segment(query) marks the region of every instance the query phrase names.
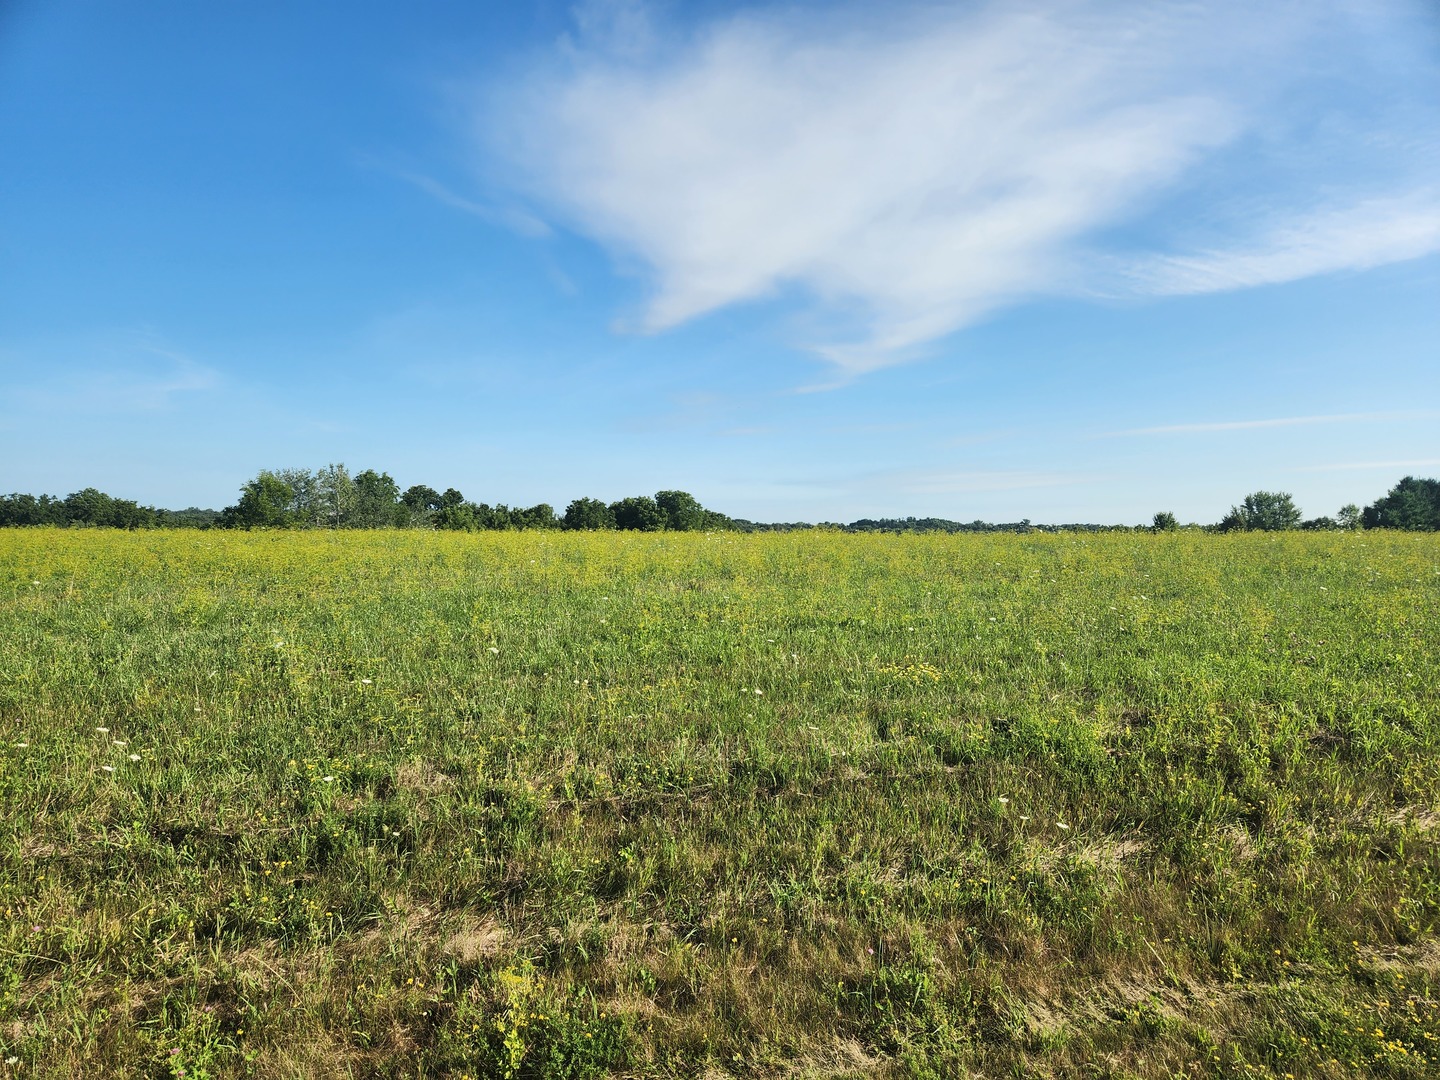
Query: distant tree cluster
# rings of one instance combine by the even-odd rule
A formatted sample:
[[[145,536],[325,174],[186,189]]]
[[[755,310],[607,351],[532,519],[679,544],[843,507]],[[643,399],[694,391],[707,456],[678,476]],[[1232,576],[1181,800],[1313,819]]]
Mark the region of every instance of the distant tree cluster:
[[[1405,477],[1383,498],[1365,508],[1360,519],[1365,528],[1389,528],[1432,531],[1440,529],[1440,480]]]
[[[911,516],[903,518],[860,519],[849,524],[825,523],[817,527],[855,533],[888,532],[893,533],[981,533],[1086,532],[1129,531],[1131,526],[1082,523],[1052,524],[1036,524],[1027,519],[1017,522],[992,523],[978,519],[968,522],[932,517],[919,518]],[[791,524],[763,525],[745,522],[751,531],[788,531],[812,526]]]
[[[1217,524],[1209,527],[1210,531],[1223,532],[1241,531],[1328,530],[1354,530],[1362,527],[1362,512],[1356,504],[1348,504],[1340,508],[1334,517],[1323,515],[1315,518],[1305,519],[1289,493],[1258,491],[1246,496],[1242,503],[1232,507],[1229,513]],[[1402,484],[1409,482],[1409,477]]]
[[[169,510],[141,505],[134,501],[115,498],[92,487],[71,494],[63,499],[48,495],[15,494],[0,496],[0,526],[55,526],[106,527],[132,529],[166,527],[211,527],[220,516],[217,511],[192,507],[184,510]]]
[[[653,496],[634,496],[609,503],[591,498],[574,499],[561,516],[546,502],[524,508],[470,501],[453,487],[441,492],[427,485],[414,485],[402,492],[389,474],[367,470],[352,477],[342,463],[313,472],[301,468],[262,472],[242,486],[239,502],[219,513],[219,526],[238,528],[431,528],[462,531],[535,529],[677,531],[734,527],[729,518],[704,508],[691,494],[681,491],[662,491]]]
[[[224,528],[390,528],[411,525],[411,515],[393,478],[369,469],[352,476],[344,464],[332,464],[316,471],[300,468],[263,471],[242,486],[238,503],[221,511],[219,523]]]
[[[575,498],[560,515],[546,502],[523,508],[469,501],[454,487],[442,491],[418,484],[403,491],[389,474],[371,469],[352,475],[342,463],[318,469],[264,470],[242,485],[237,503],[220,511],[205,509],[166,510],[116,498],[90,487],[61,499],[50,495],[13,494],[0,497],[0,526],[29,526],[141,528],[426,528],[466,531],[536,529],[662,531],[728,530],[748,532],[824,529],[848,532],[941,533],[1056,532],[1130,530],[1130,526],[1083,524],[961,522],[932,517],[862,519],[849,523],[763,522],[735,519],[704,507],[687,491],[669,490],[607,502],[594,498]],[[1440,480],[1406,477],[1364,510],[1351,503],[1334,515],[1305,519],[1288,492],[1251,492],[1217,524],[1203,527],[1214,532],[1383,528],[1440,531]],[[1159,533],[1181,528],[1173,512],[1160,511],[1144,529]]]
[[[732,519],[703,507],[690,493],[676,490],[661,491],[652,496],[632,496],[610,503],[590,497],[573,500],[561,516],[547,502],[524,508],[470,501],[454,487],[441,492],[427,485],[414,485],[402,492],[390,474],[367,470],[353,476],[339,463],[314,472],[302,469],[263,471],[242,487],[239,502],[221,512],[217,523],[224,528],[396,528],[415,527],[465,531],[534,529],[677,531],[734,528]]]
[[[1307,530],[1346,530],[1388,528],[1416,531],[1440,531],[1440,481],[1406,476],[1384,496],[1362,510],[1354,503],[1341,507],[1333,517],[1326,515],[1305,519],[1290,493],[1259,491],[1249,494],[1219,522],[1204,528],[1213,532]],[[1171,531],[1180,527],[1173,513],[1162,512],[1155,515],[1151,528],[1155,532]]]

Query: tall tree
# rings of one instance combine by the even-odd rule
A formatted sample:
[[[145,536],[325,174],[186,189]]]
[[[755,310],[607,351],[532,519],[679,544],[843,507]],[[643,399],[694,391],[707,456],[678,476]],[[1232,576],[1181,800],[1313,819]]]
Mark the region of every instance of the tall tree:
[[[687,492],[675,490],[658,491],[655,497],[655,502],[665,518],[665,528],[674,531],[693,531],[705,528],[705,510],[695,498]]]
[[[664,528],[666,522],[665,515],[654,499],[647,496],[631,496],[611,504],[610,509],[615,521],[616,528],[624,530],[656,531]]]
[[[1406,476],[1383,497],[1363,510],[1363,523],[1366,528],[1390,528],[1429,531],[1440,529],[1440,480]]]
[[[318,504],[321,509],[321,523],[328,527],[335,528],[347,526],[354,512],[355,500],[355,486],[344,463],[336,463],[319,470],[316,477],[316,491]]]
[[[377,528],[394,527],[408,521],[409,511],[400,503],[400,493],[397,483],[386,473],[378,473],[372,469],[368,469],[355,476],[353,481],[355,496],[351,526],[361,528]]]
[[[512,511],[512,520],[516,528],[525,529],[553,529],[560,527],[560,520],[556,517],[553,507],[547,503],[541,503],[531,507]]]
[[[36,496],[29,494],[14,493],[0,498],[0,526],[64,525],[66,521],[64,502],[49,495]]]
[[[413,485],[404,492],[401,498],[402,503],[414,514],[434,513],[442,508],[442,496],[434,489],[425,485]]]
[[[616,528],[614,515],[609,506],[601,500],[589,498],[579,498],[571,502],[567,507],[562,521],[564,528],[572,530],[591,530],[612,529]]]
[[[264,527],[280,528],[292,524],[293,520],[289,508],[294,494],[291,487],[270,471],[262,471],[257,477],[243,485],[238,503],[222,511],[221,524],[227,527],[251,528]]]
[[[273,471],[274,475],[292,489],[292,496],[289,509],[292,524],[301,527],[320,527],[326,523],[326,509],[323,503],[317,475],[308,468],[286,468]]]
[[[1233,508],[1221,527],[1236,527],[1246,530],[1277,531],[1297,528],[1301,520],[1301,514],[1289,493],[1258,491],[1246,496],[1241,505]]]

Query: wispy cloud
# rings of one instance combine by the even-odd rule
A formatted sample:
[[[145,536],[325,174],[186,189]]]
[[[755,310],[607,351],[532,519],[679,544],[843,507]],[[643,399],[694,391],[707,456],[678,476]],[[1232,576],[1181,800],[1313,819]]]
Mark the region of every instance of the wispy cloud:
[[[1428,468],[1440,466],[1440,458],[1400,460],[1392,461],[1339,463],[1296,467],[1295,472],[1319,472],[1361,470],[1404,470]]]
[[[552,230],[544,221],[534,215],[512,206],[496,205],[460,194],[434,178],[418,173],[402,170],[394,170],[395,175],[443,204],[490,222],[506,226],[523,235],[534,237],[549,236]]]
[[[37,351],[23,348],[8,350],[10,365],[15,371],[46,372],[38,377],[18,379],[7,388],[14,399],[36,413],[73,414],[142,413],[166,410],[187,395],[211,391],[221,385],[220,373],[184,354],[152,342],[149,335],[122,334],[108,341],[52,343]]]
[[[1275,127],[1266,112],[1278,98],[1326,113],[1289,84],[1315,75],[1314,57],[1345,52],[1352,28],[1346,4],[1120,4],[1062,0],[877,10],[866,5],[750,11],[683,30],[659,28],[638,0],[584,5],[579,32],[522,80],[487,94],[477,128],[504,180],[554,219],[601,242],[654,283],[638,328],[657,332],[730,304],[802,291],[821,314],[807,344],[848,376],[922,355],[928,344],[1002,306],[1035,294],[1086,292],[1118,257],[1096,246],[1102,231],[1135,222],[1219,153]],[[1125,287],[1146,296],[1248,287],[1412,257],[1440,247],[1440,201],[1432,193],[1354,192],[1331,183],[1322,199],[1312,191],[1277,193],[1300,210],[1285,223],[1247,221],[1198,253],[1141,253],[1126,258]],[[1395,21],[1413,8],[1395,0]],[[1243,153],[1227,166],[1244,174]]]
[[[1106,437],[1118,437],[1202,433],[1342,423],[1392,421],[1440,416],[1440,412],[1433,410],[1408,410],[1401,411],[1337,414],[1175,424],[1131,429],[1107,433]]]
[[[957,470],[949,471],[900,472],[884,476],[884,485],[907,495],[941,495],[1011,491],[1068,485],[1089,482],[1091,478],[1079,476],[1073,473],[1048,471],[1005,470],[985,471]]]
[[[1283,283],[1334,271],[1359,270],[1418,257],[1440,250],[1440,194],[1430,188],[1395,197],[1365,200],[1355,205],[1316,213],[1273,228],[1251,246],[1180,256],[1156,256],[1140,260],[1127,271],[1138,292],[1160,295],[1197,294]]]

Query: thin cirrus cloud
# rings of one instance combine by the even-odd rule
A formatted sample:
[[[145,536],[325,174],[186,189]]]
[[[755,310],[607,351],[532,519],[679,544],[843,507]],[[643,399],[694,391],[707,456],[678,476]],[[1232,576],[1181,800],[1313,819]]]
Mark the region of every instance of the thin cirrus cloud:
[[[1422,190],[1395,197],[1365,200],[1356,205],[1322,212],[1275,227],[1251,246],[1186,255],[1157,256],[1138,262],[1128,271],[1138,292],[1160,295],[1198,294],[1282,283],[1327,272],[1364,269],[1418,257],[1440,249],[1440,197],[1432,190]]]
[[[537,214],[601,243],[652,286],[636,326],[656,333],[737,302],[805,296],[808,346],[849,376],[914,358],[929,344],[1005,305],[1044,294],[1170,295],[1243,288],[1410,258],[1440,249],[1440,196],[1404,178],[1423,176],[1437,141],[1377,138],[1375,105],[1392,90],[1414,99],[1424,88],[1389,87],[1374,49],[1356,59],[1352,39],[1385,45],[1421,10],[1401,1],[1358,8],[1345,4],[1101,4],[1062,0],[888,9],[883,20],[866,6],[745,11],[680,31],[659,26],[635,0],[584,4],[577,32],[515,79],[482,94],[476,129],[489,177],[529,201]],[[1334,176],[1260,169],[1251,158],[1282,162],[1316,119],[1353,105],[1305,89],[1343,68],[1354,85],[1368,148],[1345,147],[1337,158],[1393,157],[1378,173],[1338,166]],[[1176,252],[1174,236],[1154,235],[1126,252],[1104,237],[1132,229],[1167,198],[1186,200],[1189,214],[1217,226],[1223,242]],[[1254,205],[1299,206],[1285,221],[1254,217]],[[1227,200],[1236,195],[1252,210],[1247,220],[1227,220]],[[1187,190],[1216,182],[1225,198]]]
[[[223,381],[218,371],[170,348],[151,342],[148,335],[124,333],[105,338],[56,340],[25,349],[0,350],[0,359],[9,359],[17,377],[11,385],[0,387],[34,416],[84,414],[118,414],[160,412],[172,408],[192,395],[204,394],[220,388]],[[86,358],[75,364],[69,358],[75,354]]]
[[[1297,467],[1295,471],[1304,472],[1317,472],[1367,470],[1410,470],[1440,466],[1440,458],[1417,459],[1373,462],[1355,462]]]
[[[1402,410],[1362,413],[1332,414],[1225,421],[1186,423],[1138,428],[1107,433],[1107,437],[1143,436],[1218,432],[1278,428],[1324,424],[1395,421],[1429,418],[1440,414],[1433,410]]]

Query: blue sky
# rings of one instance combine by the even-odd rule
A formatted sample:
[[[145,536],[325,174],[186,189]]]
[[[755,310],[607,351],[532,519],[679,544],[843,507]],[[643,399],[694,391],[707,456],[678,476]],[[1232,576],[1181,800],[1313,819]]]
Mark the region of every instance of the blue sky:
[[[1168,508],[1185,520],[1214,521],[1252,489],[1291,491],[1307,515],[1373,500],[1404,474],[1440,475],[1440,9],[1427,2],[1085,3],[832,4],[641,3],[201,4],[14,0],[0,9],[0,421],[0,489],[63,494],[88,485],[157,505],[225,505],[258,469],[340,462],[512,505],[683,488],[730,514],[774,521],[913,514],[1000,520],[1138,522]]]

